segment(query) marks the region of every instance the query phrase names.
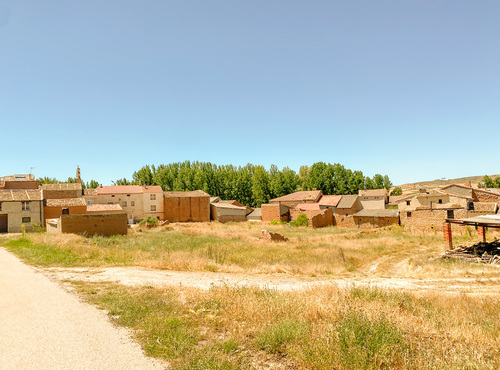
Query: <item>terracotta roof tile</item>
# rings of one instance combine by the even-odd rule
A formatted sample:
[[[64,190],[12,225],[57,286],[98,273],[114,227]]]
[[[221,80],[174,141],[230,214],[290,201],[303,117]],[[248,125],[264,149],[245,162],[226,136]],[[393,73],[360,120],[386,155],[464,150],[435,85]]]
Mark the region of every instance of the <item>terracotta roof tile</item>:
[[[0,201],[42,201],[41,191],[39,190],[28,190],[0,190]]]
[[[131,185],[120,185],[118,186],[101,186],[97,188],[97,195],[125,194],[133,194],[154,193],[164,193],[160,186],[153,186]]]
[[[164,196],[167,197],[209,197],[209,194],[208,194],[201,190],[196,190],[194,191],[174,191],[164,192]]]
[[[119,211],[123,211],[123,210],[119,204],[94,204],[92,205],[88,205],[87,208],[87,212],[94,212]]]
[[[46,191],[71,190],[79,190],[83,189],[81,183],[59,183],[55,184],[42,184],[41,187],[42,190]]]
[[[310,210],[321,210],[320,204],[318,203],[305,203],[303,204],[299,204],[294,208],[297,210],[305,211]]]
[[[298,201],[303,202],[309,201],[316,202],[322,194],[323,193],[319,190],[315,190],[311,191],[300,191],[296,192],[280,197],[273,199],[269,201],[273,203],[280,202],[294,202]]]
[[[342,197],[342,195],[323,195],[319,201],[318,203],[323,206],[336,207],[338,207],[337,206],[339,202]]]
[[[82,198],[68,198],[64,199],[47,199],[46,202],[46,206],[49,207],[59,207],[80,206],[86,206],[86,201]]]

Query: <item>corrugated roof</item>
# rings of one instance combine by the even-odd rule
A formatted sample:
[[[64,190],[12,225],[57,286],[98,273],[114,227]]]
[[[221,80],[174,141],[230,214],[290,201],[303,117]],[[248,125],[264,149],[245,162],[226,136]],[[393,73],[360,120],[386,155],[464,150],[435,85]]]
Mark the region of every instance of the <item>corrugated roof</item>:
[[[97,195],[101,195],[124,194],[132,194],[153,193],[159,193],[163,194],[163,191],[160,186],[153,186],[131,185],[120,185],[116,186],[101,186],[97,188]]]
[[[41,185],[41,189],[45,191],[51,191],[70,190],[79,190],[83,189],[81,183],[58,183],[56,184],[43,184]]]
[[[308,201],[312,202],[316,202],[318,199],[322,194],[323,193],[319,190],[315,190],[311,191],[300,191],[296,192],[280,197],[273,199],[269,201],[273,203],[280,202],[294,202],[299,201],[304,202]]]
[[[123,211],[123,210],[119,204],[94,204],[92,205],[88,205],[87,208],[87,212],[96,212],[115,211]]]
[[[41,190],[30,189],[28,190],[0,190],[0,201],[42,201]]]
[[[305,203],[303,204],[299,204],[295,206],[295,209],[303,211],[312,210],[321,210],[320,204],[318,203]]]
[[[209,194],[201,190],[197,190],[193,191],[176,191],[164,192],[164,196],[167,197],[209,197]]]
[[[341,195],[323,195],[320,199],[318,203],[323,206],[333,207],[337,207],[339,202],[342,197]]]
[[[397,217],[399,216],[399,212],[398,210],[386,209],[364,209],[354,214],[353,216],[358,217]]]
[[[342,209],[351,209],[355,204],[358,198],[358,196],[356,195],[343,195],[340,200],[337,206],[337,209],[341,208]]]
[[[82,198],[68,198],[64,199],[47,199],[46,202],[46,206],[49,207],[59,207],[80,206],[86,206],[86,201]]]

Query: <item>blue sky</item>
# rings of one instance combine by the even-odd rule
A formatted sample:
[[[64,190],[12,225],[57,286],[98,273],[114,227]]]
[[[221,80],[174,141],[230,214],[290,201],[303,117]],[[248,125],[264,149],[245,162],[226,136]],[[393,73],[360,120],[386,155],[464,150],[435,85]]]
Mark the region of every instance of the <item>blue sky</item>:
[[[500,1],[423,0],[419,1],[334,1],[255,0],[251,1],[185,0],[179,1],[157,0],[132,1],[0,0],[0,118],[2,154],[0,176],[27,172],[63,179],[73,175],[78,164],[85,182],[93,178],[104,184],[130,175],[144,165],[194,160],[237,165],[253,164],[288,166],[297,171],[301,165],[322,161],[340,164],[371,176],[377,173],[387,174],[395,184],[433,179],[500,173],[497,151],[500,125]]]

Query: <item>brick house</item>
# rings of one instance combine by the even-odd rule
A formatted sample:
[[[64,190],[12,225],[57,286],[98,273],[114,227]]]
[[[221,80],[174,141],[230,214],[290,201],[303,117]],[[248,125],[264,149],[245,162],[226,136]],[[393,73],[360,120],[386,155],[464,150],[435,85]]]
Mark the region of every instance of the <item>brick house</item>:
[[[210,195],[200,190],[195,190],[197,191],[164,192],[164,219],[173,222],[210,222]]]
[[[315,190],[311,191],[300,191],[296,192],[280,197],[270,200],[268,204],[281,204],[290,207],[294,207],[299,204],[306,203],[317,203],[323,195],[320,190]]]
[[[0,177],[0,190],[6,189],[4,190],[25,189],[23,190],[32,189],[38,189],[41,181],[36,180],[34,175],[30,174],[25,174],[19,175],[14,175],[10,176]]]
[[[87,206],[84,198],[71,198],[67,199],[44,199],[44,227],[48,219],[60,218],[63,214],[68,215],[73,215],[77,214],[81,215],[87,213]]]
[[[83,197],[84,192],[83,192],[81,183],[60,183],[56,184],[42,184],[40,187],[42,191],[42,195],[43,199],[62,199],[79,198]]]

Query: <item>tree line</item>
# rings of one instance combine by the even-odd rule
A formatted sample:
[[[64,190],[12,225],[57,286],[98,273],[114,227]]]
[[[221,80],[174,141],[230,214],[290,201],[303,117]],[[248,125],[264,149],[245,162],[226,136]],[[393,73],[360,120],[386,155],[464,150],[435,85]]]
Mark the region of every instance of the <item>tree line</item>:
[[[275,165],[271,165],[269,170],[260,165],[247,164],[246,166],[222,165],[216,165],[209,162],[196,162],[187,161],[167,164],[156,165],[146,165],[134,173],[131,180],[124,178],[116,180],[115,185],[141,184],[146,185],[160,185],[164,191],[185,191],[202,190],[213,196],[218,196],[224,199],[233,199],[243,204],[254,207],[268,202],[269,200],[301,190],[321,190],[325,195],[342,194],[357,194],[359,189],[379,189],[384,188],[388,189],[393,185],[387,175],[376,174],[372,177],[364,176],[362,171],[353,171],[340,164],[334,164],[318,162],[310,166],[302,166],[298,173],[288,167],[280,169]]]
[[[500,188],[500,177],[497,177],[494,179],[486,175],[485,175],[483,179],[483,184],[485,188]]]

